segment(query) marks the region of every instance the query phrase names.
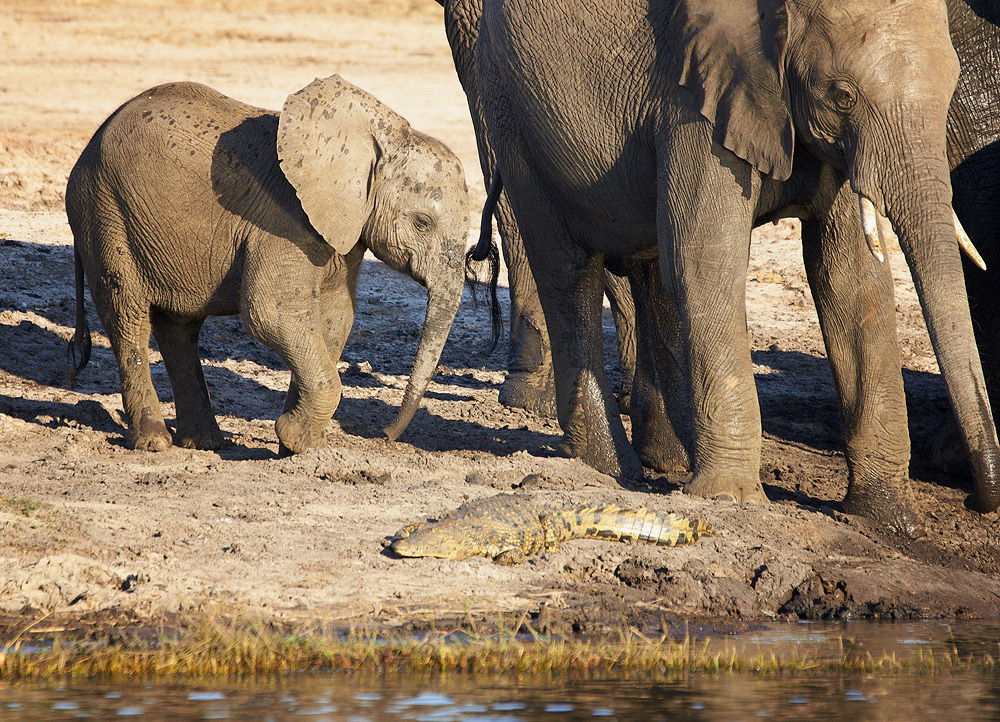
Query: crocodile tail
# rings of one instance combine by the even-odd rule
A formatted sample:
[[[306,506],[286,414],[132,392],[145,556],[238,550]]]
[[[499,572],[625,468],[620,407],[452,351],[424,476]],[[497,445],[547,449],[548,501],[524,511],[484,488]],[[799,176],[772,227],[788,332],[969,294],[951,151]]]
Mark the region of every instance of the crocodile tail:
[[[674,546],[692,543],[702,536],[714,534],[713,530],[704,520],[682,517],[672,513],[656,512],[644,508],[627,510],[614,505],[601,506],[569,510],[562,514],[563,526],[568,534],[565,538],[592,538],[646,543],[662,546]]]

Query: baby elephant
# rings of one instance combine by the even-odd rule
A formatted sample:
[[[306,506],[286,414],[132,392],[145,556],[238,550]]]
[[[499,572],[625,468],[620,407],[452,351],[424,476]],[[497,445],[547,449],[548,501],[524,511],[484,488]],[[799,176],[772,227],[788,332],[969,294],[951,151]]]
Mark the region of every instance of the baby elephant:
[[[299,452],[321,444],[325,429],[342,396],[337,364],[353,322],[357,276],[366,247],[393,269],[406,273],[429,290],[426,318],[400,412],[384,434],[394,440],[410,422],[435,370],[461,298],[464,279],[463,260],[469,226],[467,189],[462,164],[444,144],[412,129],[406,120],[366,92],[335,76],[314,82],[288,97],[280,114],[249,106],[196,83],[158,85],[123,104],[97,131],[71,172],[66,193],[67,215],[75,238],[77,325],[70,358],[90,343],[82,309],[84,273],[119,366],[130,449],[164,450],[172,443],[151,380],[147,356],[150,329],[156,338],[175,395],[177,445],[202,449],[219,448],[221,439],[197,351],[199,331],[206,316],[241,314],[246,329],[280,355],[291,371],[291,383],[276,430],[283,452]],[[87,364],[85,351],[70,376]]]

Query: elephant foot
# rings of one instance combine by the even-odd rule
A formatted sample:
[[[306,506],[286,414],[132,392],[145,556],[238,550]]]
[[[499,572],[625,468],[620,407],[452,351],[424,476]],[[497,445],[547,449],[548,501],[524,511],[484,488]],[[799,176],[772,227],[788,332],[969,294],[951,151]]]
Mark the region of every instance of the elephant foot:
[[[213,428],[192,428],[186,429],[182,427],[178,428],[175,438],[175,444],[180,447],[189,449],[206,450],[217,450],[223,447],[223,441],[221,430],[216,426]]]
[[[641,409],[633,409],[632,419],[633,425],[632,429],[633,445],[638,456],[644,466],[659,472],[686,472],[691,470],[691,464],[688,452],[674,431],[673,427],[663,413],[657,414],[649,413],[647,404],[647,413],[641,413]]]
[[[172,438],[162,421],[157,423],[149,419],[143,418],[136,427],[130,428],[126,444],[129,449],[133,450],[157,452],[168,450],[172,445]]]
[[[281,414],[275,424],[276,431],[279,441],[279,456],[300,453],[326,444],[322,430],[318,432],[304,424],[291,412]]]
[[[908,539],[916,539],[925,535],[926,529],[919,516],[914,510],[912,492],[908,480],[896,482],[869,483],[863,486],[852,482],[841,507],[845,513],[863,517],[872,521],[882,530]]]
[[[734,501],[746,501],[760,503],[768,503],[758,476],[742,478],[736,475],[718,476],[705,473],[696,473],[693,477],[684,487],[684,493],[691,495],[714,499]]]
[[[525,372],[513,371],[509,372],[499,392],[499,401],[502,405],[512,408],[519,408],[547,418],[556,418],[557,414],[555,396],[555,387],[551,368],[544,367],[533,372]]]
[[[631,480],[640,479],[643,475],[642,466],[634,450],[627,444],[621,449],[616,449],[610,438],[605,438],[602,444],[597,434],[575,434],[567,431],[556,450],[562,455],[571,458],[578,458],[588,465],[602,473]]]
[[[689,472],[691,468],[689,458],[685,449],[678,444],[670,449],[660,446],[637,448],[636,452],[643,466],[662,473],[677,472]]]

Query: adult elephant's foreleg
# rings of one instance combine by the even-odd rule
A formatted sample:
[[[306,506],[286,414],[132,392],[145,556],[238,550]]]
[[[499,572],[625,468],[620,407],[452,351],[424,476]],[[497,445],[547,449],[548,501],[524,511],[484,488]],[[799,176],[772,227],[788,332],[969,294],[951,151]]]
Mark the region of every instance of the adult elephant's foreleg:
[[[896,335],[893,286],[888,257],[883,263],[876,260],[866,246],[861,227],[856,196],[845,183],[826,215],[804,221],[802,231],[805,266],[815,302],[838,397],[848,472],[848,489],[843,504],[844,511],[872,519],[888,530],[910,537],[920,536],[924,531],[915,510],[908,472],[910,448],[905,400]]]
[[[707,124],[693,123],[679,126],[664,141],[659,158],[657,224],[663,285],[676,303],[688,349],[688,377],[691,396],[694,447],[693,476],[684,491],[694,495],[754,501],[766,501],[759,478],[761,446],[761,427],[746,324],[745,276],[748,263],[751,222],[761,187],[758,174],[729,152],[713,147],[710,152],[701,152],[712,143]]]

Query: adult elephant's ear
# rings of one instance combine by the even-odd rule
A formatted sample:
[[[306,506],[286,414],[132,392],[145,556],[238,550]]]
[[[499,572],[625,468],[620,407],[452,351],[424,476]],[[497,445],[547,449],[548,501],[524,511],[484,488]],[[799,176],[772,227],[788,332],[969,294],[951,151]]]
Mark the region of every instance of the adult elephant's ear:
[[[328,78],[316,80],[287,98],[280,115],[277,134],[277,152],[281,170],[294,188],[309,221],[332,248],[344,255],[354,247],[372,210],[370,194],[371,178],[379,152],[372,131],[372,108],[378,101],[364,91],[335,75]]]
[[[759,170],[779,180],[785,180],[791,173],[794,133],[784,70],[788,20],[782,0],[679,0],[667,25],[666,38],[657,39],[661,49],[681,65],[681,84],[693,94],[701,114],[715,125],[715,140]]]

